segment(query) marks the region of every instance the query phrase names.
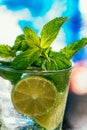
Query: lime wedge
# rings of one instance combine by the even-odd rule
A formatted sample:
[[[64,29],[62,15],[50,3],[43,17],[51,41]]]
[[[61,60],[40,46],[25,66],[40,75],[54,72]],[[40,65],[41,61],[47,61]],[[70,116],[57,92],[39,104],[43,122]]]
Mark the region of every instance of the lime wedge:
[[[14,86],[11,94],[12,100],[14,106],[18,112],[30,117],[33,117],[42,115],[48,112],[49,112],[50,109],[52,109],[56,101],[57,93],[56,87],[55,87],[53,83],[52,83],[48,80],[39,76],[31,76],[26,78],[25,78],[21,80]]]
[[[34,119],[36,122],[37,123],[41,126],[47,129],[48,130],[53,130],[57,128],[62,122],[63,117],[64,113],[66,98],[66,93],[62,92],[64,93],[58,94],[58,96],[56,102],[53,108],[54,109],[52,109],[47,113],[43,115],[39,116],[36,116]]]

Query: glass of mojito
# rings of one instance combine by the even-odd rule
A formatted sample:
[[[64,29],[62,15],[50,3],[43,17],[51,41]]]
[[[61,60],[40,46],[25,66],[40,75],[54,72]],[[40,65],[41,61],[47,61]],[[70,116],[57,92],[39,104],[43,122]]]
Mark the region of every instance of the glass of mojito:
[[[68,91],[69,87],[70,77],[72,66],[71,58],[76,52],[87,44],[87,38],[84,38],[69,45],[57,52],[53,51],[52,48],[51,44],[58,34],[59,30],[62,25],[67,19],[68,18],[60,17],[52,20],[45,24],[42,29],[41,33],[41,37],[37,36],[37,35],[32,29],[28,27],[24,27],[24,33],[18,36],[17,37],[15,41],[13,46],[3,45],[5,44],[0,44],[0,58],[1,56],[0,63],[0,129],[3,130],[62,130],[62,125],[65,108],[67,99]]]
[[[24,72],[12,69],[6,67],[0,66],[0,70],[3,74],[5,76],[9,76],[9,74],[11,74],[17,76],[19,75],[20,78],[18,82],[15,84],[15,78],[13,79],[13,83],[9,80],[3,77],[0,78],[0,94],[1,114],[1,130],[39,130],[41,129],[46,130],[44,129],[51,130],[57,129],[61,130],[62,123],[63,119],[64,111],[66,103],[67,96],[69,83],[71,68],[65,69],[66,70],[50,71],[44,71],[34,70],[32,71],[28,70],[24,71]]]

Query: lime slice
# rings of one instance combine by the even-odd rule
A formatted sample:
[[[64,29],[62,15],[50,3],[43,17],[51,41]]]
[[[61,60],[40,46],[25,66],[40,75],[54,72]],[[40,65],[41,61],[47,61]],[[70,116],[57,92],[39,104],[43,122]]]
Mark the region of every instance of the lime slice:
[[[55,129],[62,123],[64,112],[66,100],[66,96],[67,96],[66,92],[64,92],[59,94],[58,95],[58,96],[55,104],[53,108],[54,109],[52,109],[47,113],[43,115],[39,116],[36,116],[34,119],[36,122],[37,123],[41,126],[47,129],[48,130],[54,130]]]
[[[57,93],[57,91],[53,83],[52,83],[48,80],[44,78],[37,76],[31,76],[26,78],[25,78],[19,81],[14,87],[12,91],[12,96],[11,94],[13,104],[17,111],[27,116],[32,117],[33,117],[45,114],[45,113],[49,112],[49,111],[54,105],[56,101]]]

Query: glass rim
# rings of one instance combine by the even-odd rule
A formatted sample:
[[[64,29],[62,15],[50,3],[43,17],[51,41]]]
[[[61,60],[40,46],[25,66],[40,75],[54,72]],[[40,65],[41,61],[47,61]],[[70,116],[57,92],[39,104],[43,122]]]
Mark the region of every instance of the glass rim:
[[[70,66],[69,68],[58,70],[41,70],[38,68],[36,68],[36,67],[23,70],[13,69],[15,68],[8,67],[4,65],[0,65],[0,70],[5,71],[16,73],[52,73],[65,72],[71,70],[72,70],[73,66]]]

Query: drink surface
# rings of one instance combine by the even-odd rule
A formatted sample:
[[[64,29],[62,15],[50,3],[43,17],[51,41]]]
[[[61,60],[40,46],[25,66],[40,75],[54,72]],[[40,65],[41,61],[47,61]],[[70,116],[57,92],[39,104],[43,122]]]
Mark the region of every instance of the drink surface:
[[[65,108],[68,90],[69,83],[72,64],[71,59],[74,54],[83,47],[87,44],[87,38],[84,38],[69,45],[57,52],[53,51],[51,45],[57,36],[61,27],[63,23],[67,21],[69,19],[66,17],[60,17],[52,20],[45,24],[42,29],[39,37],[32,29],[28,27],[24,27],[24,31],[23,34],[19,35],[14,42],[14,44],[12,47],[7,45],[0,44],[0,58],[1,56],[0,63],[0,98],[0,107],[1,111],[0,113],[1,130],[28,130],[26,129],[33,130],[56,130],[54,129],[60,130],[62,127],[62,122]]]

